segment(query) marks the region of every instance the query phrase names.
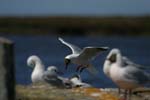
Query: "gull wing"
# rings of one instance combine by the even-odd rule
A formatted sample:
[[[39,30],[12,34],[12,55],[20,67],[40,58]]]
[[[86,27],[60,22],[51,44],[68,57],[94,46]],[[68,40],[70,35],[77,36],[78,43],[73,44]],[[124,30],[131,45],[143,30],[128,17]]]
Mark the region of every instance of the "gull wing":
[[[63,81],[60,79],[59,79],[57,75],[52,75],[47,71],[46,70],[43,74],[42,79],[43,77],[44,81],[52,85],[57,86],[63,86]]]
[[[78,47],[72,44],[65,41],[61,38],[59,36],[58,40],[62,42],[61,43],[65,44],[67,46],[71,49],[73,54],[77,54],[81,52],[81,49]]]
[[[139,84],[146,84],[150,79],[149,78],[149,74],[140,69],[129,66],[127,70],[127,74],[126,72],[125,77],[126,79]]]
[[[98,74],[98,70],[91,64],[90,63],[88,67],[87,68],[87,69],[92,75],[96,76]]]
[[[53,79],[53,80],[57,78],[57,75],[53,75],[50,73],[48,72],[50,71],[45,71],[43,74],[42,78],[45,80],[49,80]]]
[[[104,51],[108,50],[108,47],[85,47],[82,51],[79,56],[80,58],[89,60],[93,59],[100,53]]]
[[[141,69],[146,70],[146,69],[150,70],[150,67],[146,66],[144,66],[137,64],[133,62],[128,58],[124,56],[123,59],[124,64],[127,65],[133,66],[138,68]]]

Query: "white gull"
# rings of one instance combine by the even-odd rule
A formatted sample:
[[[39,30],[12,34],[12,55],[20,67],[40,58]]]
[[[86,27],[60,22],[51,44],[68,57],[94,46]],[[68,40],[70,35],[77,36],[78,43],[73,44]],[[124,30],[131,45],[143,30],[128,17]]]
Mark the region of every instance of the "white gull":
[[[88,46],[90,47],[85,47],[82,49],[81,49],[78,47],[72,44],[65,41],[61,38],[58,38],[60,42],[67,46],[72,50],[72,54],[66,56],[65,58],[66,70],[67,68],[69,63],[73,63],[78,65],[76,71],[78,71],[82,72],[83,70],[83,69],[87,68],[89,72],[91,72],[93,74],[97,74],[98,72],[96,68],[92,65],[90,61],[94,59],[96,56],[97,55],[103,52],[104,51],[108,50],[108,47],[92,47]]]
[[[33,83],[38,82],[44,81],[43,80],[43,78],[42,77],[45,70],[44,65],[39,57],[35,55],[30,56],[27,60],[27,65],[33,68],[34,68],[31,75],[31,80]]]
[[[150,74],[146,73],[143,69],[145,67],[139,67],[139,65],[132,62],[127,58],[122,56],[122,55],[119,49],[112,49],[108,55],[104,64],[104,68],[103,69],[104,73],[110,78],[111,78],[114,83],[121,88],[126,90],[126,92],[129,91],[129,94],[131,94],[132,89],[134,89],[140,87],[149,82],[150,82]],[[125,93],[125,98],[127,98],[127,96]],[[132,95],[128,95],[130,96]]]

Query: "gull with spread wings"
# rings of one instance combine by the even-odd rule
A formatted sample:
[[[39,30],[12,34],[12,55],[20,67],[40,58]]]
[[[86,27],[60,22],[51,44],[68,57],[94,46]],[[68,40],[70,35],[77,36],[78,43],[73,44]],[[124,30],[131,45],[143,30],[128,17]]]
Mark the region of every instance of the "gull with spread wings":
[[[59,41],[62,41],[60,42],[67,46],[72,50],[72,54],[70,54],[65,57],[65,60],[66,70],[68,66],[70,63],[73,63],[78,65],[76,71],[78,71],[82,72],[83,70],[83,69],[87,68],[89,72],[91,72],[93,74],[99,73],[98,72],[94,66],[93,68],[93,65],[89,62],[92,60],[97,56],[95,55],[99,55],[98,54],[103,52],[104,51],[108,50],[108,47],[90,47],[92,46],[85,47],[82,49],[81,49],[78,47],[72,44],[65,41],[61,38],[59,36],[58,40],[59,38]]]

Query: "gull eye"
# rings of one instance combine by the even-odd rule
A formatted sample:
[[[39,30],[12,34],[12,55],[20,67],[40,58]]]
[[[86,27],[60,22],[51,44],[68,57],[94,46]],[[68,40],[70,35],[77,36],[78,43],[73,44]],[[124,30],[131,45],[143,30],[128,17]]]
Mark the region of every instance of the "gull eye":
[[[57,73],[58,72],[55,68],[54,71],[55,72]]]

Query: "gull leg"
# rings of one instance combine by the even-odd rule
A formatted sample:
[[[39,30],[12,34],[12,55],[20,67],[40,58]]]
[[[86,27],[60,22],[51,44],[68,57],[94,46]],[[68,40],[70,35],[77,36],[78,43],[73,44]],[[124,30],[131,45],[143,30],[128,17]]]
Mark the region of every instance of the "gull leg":
[[[80,66],[77,66],[76,71],[77,73],[80,69],[81,67],[82,69],[82,65],[78,65]]]
[[[121,89],[119,87],[118,89],[118,94],[122,93],[121,92]]]
[[[127,100],[127,94],[128,90],[126,88],[124,95],[124,100]]]
[[[130,90],[129,88],[129,100],[131,100],[132,92],[131,88]]]
[[[86,68],[88,67],[81,67],[80,72],[80,73]]]

